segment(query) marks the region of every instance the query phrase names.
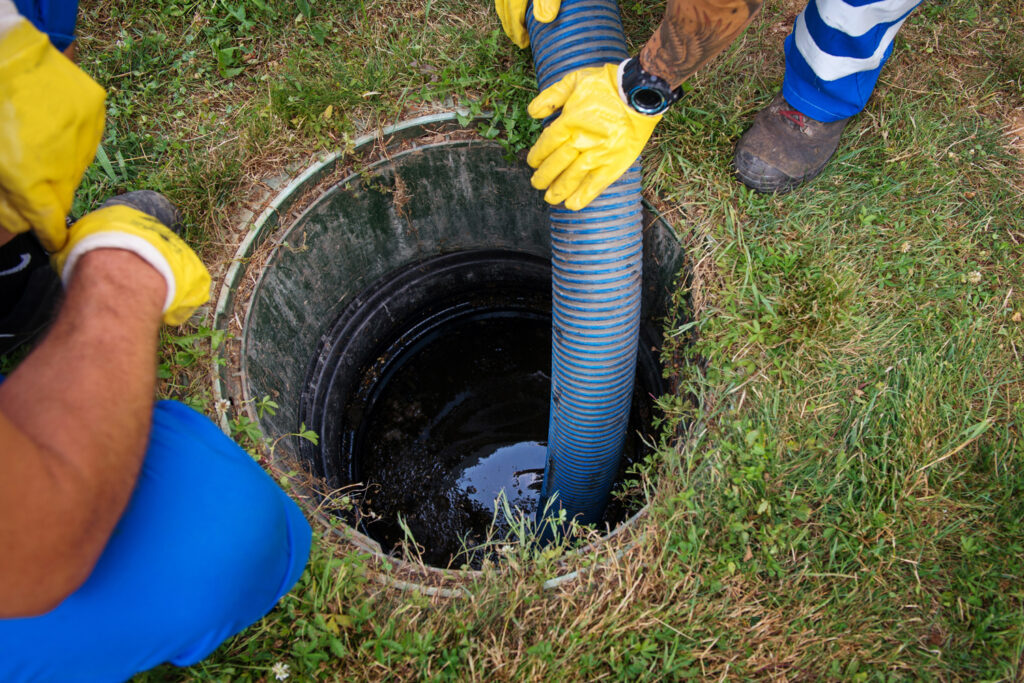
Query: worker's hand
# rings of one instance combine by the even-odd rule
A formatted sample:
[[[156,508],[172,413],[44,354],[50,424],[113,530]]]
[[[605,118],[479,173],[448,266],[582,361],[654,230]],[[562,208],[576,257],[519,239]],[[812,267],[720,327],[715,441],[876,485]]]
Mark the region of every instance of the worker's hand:
[[[536,170],[531,179],[534,188],[547,190],[543,199],[553,205],[564,201],[566,208],[577,211],[585,207],[621,176],[637,158],[662,116],[640,114],[625,103],[620,91],[617,63],[575,71],[540,93],[528,106],[530,117],[543,119],[561,108],[562,112],[541,135],[528,154],[527,163]]]
[[[526,13],[528,0],[495,0],[495,7],[505,33],[519,48],[526,48],[529,44],[529,36],[526,26]],[[533,0],[533,16],[540,23],[551,23],[556,17],[560,7],[560,0]]]
[[[98,84],[54,48],[47,37],[24,19],[17,19],[15,25],[0,37],[0,104],[0,226],[16,234],[32,229],[45,248],[52,253],[63,247],[67,238],[66,217],[83,173],[94,157],[103,129],[105,92]]]
[[[208,271],[195,253],[176,235],[159,221],[146,213],[124,205],[112,205],[88,214],[71,226],[66,245],[52,257],[54,266],[67,286],[77,259],[93,249],[120,249],[131,251],[154,267],[165,279],[167,287],[163,319],[165,323],[175,325],[185,322],[197,307],[208,301],[211,280]]]

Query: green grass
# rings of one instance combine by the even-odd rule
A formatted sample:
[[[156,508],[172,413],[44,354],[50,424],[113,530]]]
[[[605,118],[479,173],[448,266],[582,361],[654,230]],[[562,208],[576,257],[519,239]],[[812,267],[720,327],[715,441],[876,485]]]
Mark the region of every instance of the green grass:
[[[897,37],[896,50],[867,109],[847,129],[837,156],[821,179],[782,198],[753,194],[732,180],[729,167],[733,143],[782,82],[781,40],[801,2],[770,3],[732,50],[698,75],[684,104],[666,116],[648,150],[646,184],[687,247],[694,276],[687,292],[697,322],[665,354],[682,379],[681,397],[666,397],[666,435],[689,423],[683,438],[664,437],[650,476],[656,484],[641,543],[581,580],[545,591],[551,558],[491,568],[464,599],[429,598],[380,586],[371,559],[339,548],[322,532],[304,578],[273,612],[192,669],[159,668],[138,680],[273,680],[272,665],[287,664],[292,680],[660,680],[680,678],[879,680],[1019,680],[1024,670],[1024,285],[1024,157],[1005,134],[1012,110],[1024,107],[1024,15],[1011,0],[939,0],[923,5]],[[281,4],[254,0],[161,0],[145,5],[105,2],[82,7],[79,62],[110,90],[104,156],[90,169],[75,207],[81,214],[113,192],[146,187],[164,191],[185,208],[191,241],[217,268],[231,256],[239,210],[253,207],[267,179],[303,166],[318,152],[345,148],[364,131],[455,102],[498,113],[487,133],[520,150],[537,132],[523,112],[534,88],[529,56],[505,42],[489,4],[450,0]],[[167,393],[210,409],[206,379],[193,376],[212,333],[200,330],[166,335],[161,369]],[[659,2],[625,3],[627,39],[639,47],[660,18]]]

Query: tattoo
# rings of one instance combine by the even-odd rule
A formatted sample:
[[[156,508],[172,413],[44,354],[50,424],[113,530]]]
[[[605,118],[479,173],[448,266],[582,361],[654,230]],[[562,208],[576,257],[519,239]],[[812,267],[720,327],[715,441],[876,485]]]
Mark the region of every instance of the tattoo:
[[[745,29],[762,5],[762,0],[667,0],[666,12],[662,22],[640,53],[640,62],[645,70],[666,80],[674,89],[698,69],[730,45],[737,36]]]

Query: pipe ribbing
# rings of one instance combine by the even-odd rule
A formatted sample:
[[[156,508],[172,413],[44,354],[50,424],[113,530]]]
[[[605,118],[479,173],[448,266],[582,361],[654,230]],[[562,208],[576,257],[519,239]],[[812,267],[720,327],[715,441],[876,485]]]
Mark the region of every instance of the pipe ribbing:
[[[636,162],[621,178],[584,209],[575,213],[560,205],[551,209],[553,319],[552,324],[552,381],[547,458],[538,514],[542,514],[547,500],[557,493],[556,506],[565,510],[569,518],[590,524],[601,520],[618,469],[630,413],[640,315],[642,252],[642,220],[640,166]],[[580,68],[620,62],[628,57],[616,0],[563,0],[557,19],[546,25],[535,21],[531,5],[526,13],[539,89],[544,90],[565,75]]]

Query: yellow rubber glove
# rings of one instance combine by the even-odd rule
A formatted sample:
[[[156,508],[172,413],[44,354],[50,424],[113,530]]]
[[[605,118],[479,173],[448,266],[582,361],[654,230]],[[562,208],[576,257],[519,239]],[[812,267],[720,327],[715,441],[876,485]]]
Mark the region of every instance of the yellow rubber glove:
[[[495,7],[505,33],[519,48],[526,48],[529,44],[529,36],[526,26],[526,12],[528,0],[495,0]],[[534,0],[533,7],[534,18],[540,23],[550,23],[555,19],[560,8],[560,0]]]
[[[544,200],[554,205],[564,201],[566,208],[577,211],[585,207],[621,176],[636,160],[662,116],[640,114],[626,104],[620,93],[617,63],[575,71],[540,93],[528,106],[529,116],[541,120],[561,108],[561,114],[541,135],[528,154],[527,163],[536,170],[531,179],[533,187],[546,191]]]
[[[16,234],[32,229],[46,250],[53,252],[63,247],[67,237],[65,218],[70,210],[74,193],[99,144],[103,128],[105,90],[54,48],[47,37],[22,18],[12,29],[0,38],[0,191],[0,226]]]
[[[66,246],[52,256],[52,263],[67,287],[77,260],[91,250],[108,248],[121,249],[133,252],[155,268],[165,278],[167,289],[163,319],[166,324],[176,325],[186,321],[197,307],[209,300],[211,278],[206,268],[191,248],[175,234],[156,219],[136,209],[121,205],[113,205],[88,214],[71,226]]]

